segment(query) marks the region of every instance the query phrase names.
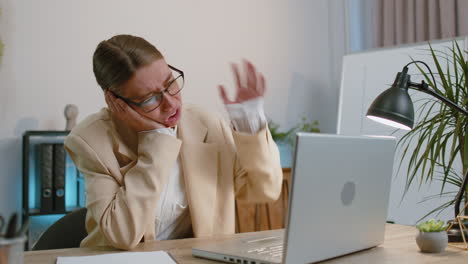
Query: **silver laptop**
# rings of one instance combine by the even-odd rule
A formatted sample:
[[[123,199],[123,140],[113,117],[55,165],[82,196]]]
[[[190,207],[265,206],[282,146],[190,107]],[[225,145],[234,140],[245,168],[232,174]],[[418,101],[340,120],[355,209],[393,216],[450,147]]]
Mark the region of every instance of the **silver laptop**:
[[[383,242],[392,174],[396,140],[391,137],[348,136],[307,133],[298,133],[296,145],[286,229],[263,232],[255,237],[239,238],[228,241],[193,248],[191,253],[195,256],[230,263],[253,264],[280,263],[308,263],[321,261],[377,246]]]

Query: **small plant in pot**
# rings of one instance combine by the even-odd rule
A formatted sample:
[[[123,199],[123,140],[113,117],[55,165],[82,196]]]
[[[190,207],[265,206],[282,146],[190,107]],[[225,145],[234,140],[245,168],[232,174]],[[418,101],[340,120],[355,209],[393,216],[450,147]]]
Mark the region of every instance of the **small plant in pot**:
[[[419,231],[419,233],[416,238],[416,242],[418,246],[422,252],[431,253],[438,253],[444,251],[448,244],[448,237],[446,232],[447,226],[443,221],[431,219],[432,220],[426,221],[421,223],[416,226]]]

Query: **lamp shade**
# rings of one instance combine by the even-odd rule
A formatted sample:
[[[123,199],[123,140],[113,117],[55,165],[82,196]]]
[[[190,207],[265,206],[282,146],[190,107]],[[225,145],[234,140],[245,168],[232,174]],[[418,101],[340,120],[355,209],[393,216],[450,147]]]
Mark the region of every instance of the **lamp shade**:
[[[367,117],[373,120],[384,124],[403,129],[408,130],[412,129],[414,122],[414,110],[412,101],[408,93],[408,86],[409,76],[405,73],[399,73],[396,78],[394,83],[391,88],[387,89],[376,98],[368,109]]]

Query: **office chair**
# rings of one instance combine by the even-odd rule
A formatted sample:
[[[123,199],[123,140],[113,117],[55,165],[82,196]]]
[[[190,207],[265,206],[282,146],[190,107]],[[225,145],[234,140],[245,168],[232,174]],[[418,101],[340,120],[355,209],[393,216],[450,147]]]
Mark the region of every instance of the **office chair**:
[[[82,208],[69,213],[61,218],[47,229],[41,236],[35,244],[31,250],[46,250],[50,249],[71,248],[75,248],[80,246],[80,242],[88,235],[85,228],[85,222],[87,210],[86,208]]]

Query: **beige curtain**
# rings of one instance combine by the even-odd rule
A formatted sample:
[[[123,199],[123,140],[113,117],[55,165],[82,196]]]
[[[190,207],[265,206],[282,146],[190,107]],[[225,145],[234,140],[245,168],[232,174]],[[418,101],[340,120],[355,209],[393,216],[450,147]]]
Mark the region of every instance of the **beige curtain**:
[[[376,0],[377,2],[375,35],[376,37],[375,42],[377,47],[397,45],[400,44],[418,42],[429,40],[448,38],[468,35],[468,0]]]

